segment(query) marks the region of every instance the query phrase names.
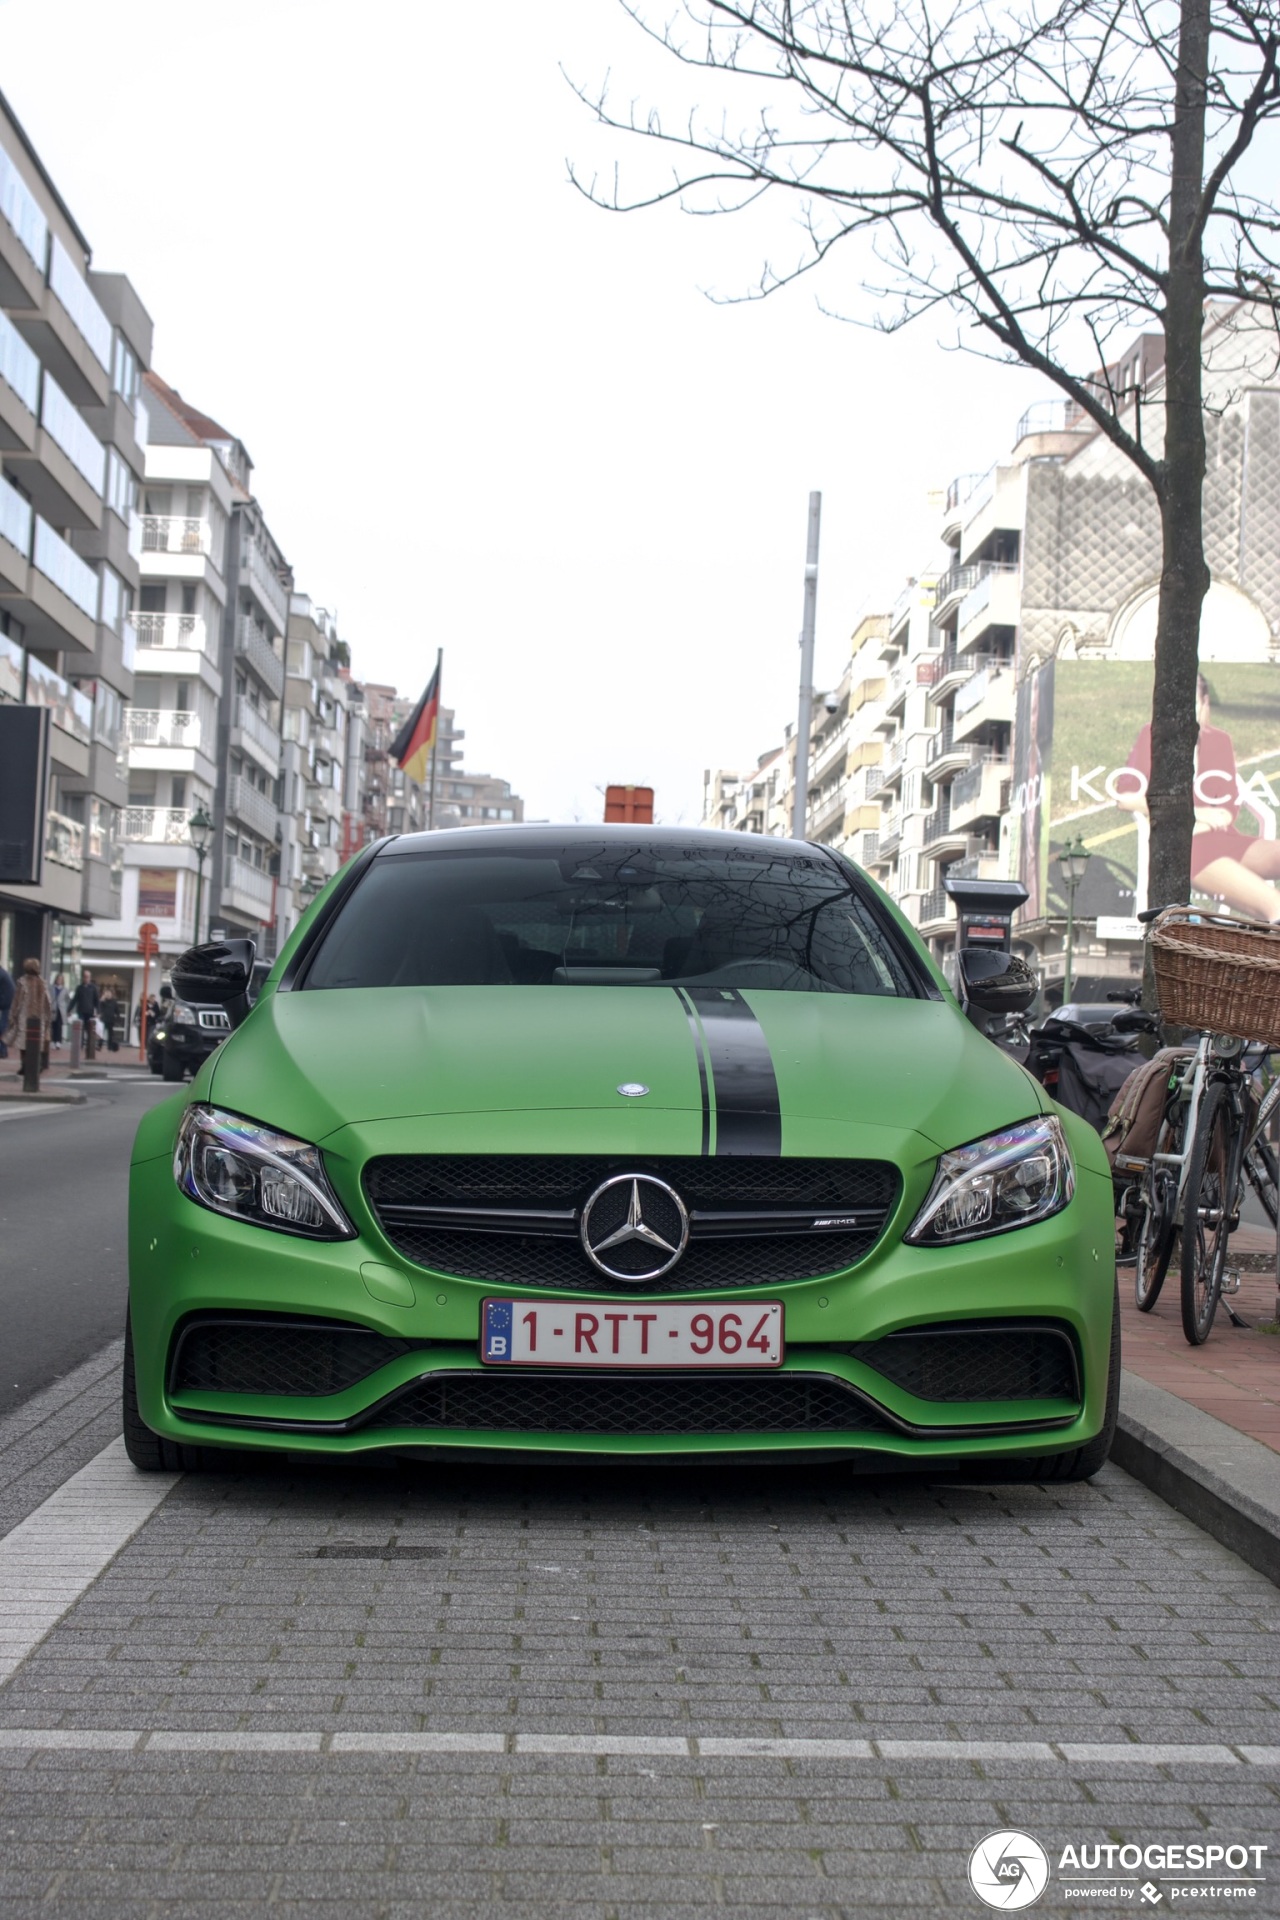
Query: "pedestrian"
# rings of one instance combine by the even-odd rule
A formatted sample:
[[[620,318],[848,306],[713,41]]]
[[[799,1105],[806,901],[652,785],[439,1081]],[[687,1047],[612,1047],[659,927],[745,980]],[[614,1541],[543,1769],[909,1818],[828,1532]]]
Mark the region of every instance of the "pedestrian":
[[[92,1060],[96,1055],[97,1023],[100,998],[98,989],[89,970],[85,969],[71,999],[71,1014],[82,1022],[85,1057]]]
[[[52,1001],[37,958],[29,957],[25,961],[13,998],[6,1040],[21,1050],[24,1088],[38,1092],[39,1073],[48,1067],[52,1006]],[[34,1044],[29,1043],[28,1026],[36,1022]]]
[[[99,1013],[103,1024],[108,1050],[113,1053],[119,1050],[119,1041],[116,1025],[119,1014],[119,1005],[114,988],[109,982],[104,989],[100,998]]]
[[[51,1047],[58,1050],[63,1043],[65,1026],[68,1015],[68,998],[64,973],[58,972],[50,990],[53,1009],[51,1033]]]
[[[0,963],[0,1058],[7,1058],[7,1047],[4,1036],[8,1026],[10,1009],[15,993],[15,983],[11,974],[4,965]]]

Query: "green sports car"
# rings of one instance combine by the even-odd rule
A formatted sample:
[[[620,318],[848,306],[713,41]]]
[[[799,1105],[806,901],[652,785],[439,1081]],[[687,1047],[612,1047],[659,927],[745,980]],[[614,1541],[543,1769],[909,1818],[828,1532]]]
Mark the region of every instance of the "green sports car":
[[[660,829],[514,827],[399,836],[365,849],[316,897],[250,1009],[251,943],[195,947],[174,971],[182,998],[226,1005],[234,1031],[184,1092],[147,1113],[133,1151],[124,1420],[129,1457],[142,1469],[194,1467],[233,1447],[317,1454],[842,1457],[865,1469],[1075,1480],[1105,1461],[1115,1423],[1119,1365],[1111,1180],[1099,1140],[968,1019],[897,907],[857,868],[823,847],[751,836]],[[1031,977],[1011,955],[960,954],[960,985],[973,1012],[1026,1005]]]

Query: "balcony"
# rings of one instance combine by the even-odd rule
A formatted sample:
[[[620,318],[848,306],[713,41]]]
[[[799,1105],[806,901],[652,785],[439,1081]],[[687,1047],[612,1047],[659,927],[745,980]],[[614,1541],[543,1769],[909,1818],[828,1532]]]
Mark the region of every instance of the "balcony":
[[[243,777],[232,776],[228,782],[227,797],[227,813],[269,842],[275,840],[279,823],[279,812],[272,798],[262,793]]]
[[[1014,442],[1015,446],[1025,439],[1045,434],[1091,432],[1096,430],[1093,423],[1076,404],[1064,397],[1035,403],[1025,411],[1017,426]]]
[[[958,689],[954,703],[954,727],[956,738],[972,738],[985,724],[1012,726],[1014,715],[1014,676],[1009,662],[1001,660],[985,663]]]
[[[90,620],[96,621],[99,601],[99,576],[42,517],[36,514],[31,556],[33,566],[56,587]]]
[[[274,699],[279,699],[283,691],[285,676],[285,662],[274,650],[267,638],[251,619],[242,615],[236,620],[235,637],[236,654],[245,661],[255,673]]]
[[[102,443],[91,430],[78,410],[63,392],[51,375],[45,372],[40,413],[41,423],[48,435],[61,450],[97,496],[101,496],[105,483],[106,451]]]
[[[201,723],[199,714],[193,711],[173,709],[149,709],[130,707],[125,710],[125,736],[130,745],[146,747],[181,748],[198,749],[201,743]]]
[[[1011,767],[1007,759],[991,757],[982,759],[955,778],[950,789],[952,825],[971,828],[973,823],[982,818],[997,818],[1001,810],[1001,794],[1003,783],[1011,777]]]
[[[82,823],[51,809],[46,812],[45,857],[56,864],[77,871],[82,871],[84,863],[84,828]]]
[[[209,521],[196,517],[165,515],[143,515],[141,521],[141,548],[143,553],[165,553],[212,557],[212,527]]]
[[[278,774],[281,750],[280,735],[265,716],[242,697],[236,700],[232,744],[248,751],[273,775]]]
[[[945,800],[925,819],[922,844],[925,850],[931,854],[949,851],[965,851],[967,847],[967,836],[963,828],[953,821],[949,794]]]
[[[7,317],[0,313],[0,378],[9,388],[29,414],[35,417],[39,406],[39,385],[40,367],[38,357],[27,344]]]
[[[972,750],[969,744],[955,741],[953,721],[949,715],[930,741],[927,762],[930,778],[938,778],[950,771],[954,771],[969,765],[972,757]]]
[[[164,649],[206,653],[208,649],[207,625],[203,616],[173,613],[133,612],[128,618],[135,631],[137,647],[144,650]]]
[[[816,806],[810,808],[806,834],[812,839],[821,839],[827,836],[833,828],[843,828],[845,813],[845,797],[842,787],[838,787],[835,791],[820,799]]]
[[[92,700],[31,654],[27,655],[25,701],[28,705],[46,707],[50,712],[53,725],[86,748],[91,744],[93,709]]]
[[[222,884],[222,904],[232,906],[263,922],[269,917],[273,896],[273,881],[271,875],[262,872],[243,859],[228,855],[224,861]]]
[[[36,277],[43,281],[48,254],[49,230],[38,204],[7,153],[0,149],[0,212],[25,253],[33,283]],[[16,291],[5,288],[4,305],[18,305]]]
[[[33,516],[29,503],[7,480],[0,476],[0,535],[23,564],[30,556]],[[15,566],[11,557],[3,566],[3,575],[6,579],[11,573],[21,575],[11,583],[17,588],[25,586],[26,565]]]
[[[977,583],[981,569],[975,565],[965,566],[954,566],[941,576],[937,584],[934,617],[935,622],[940,621],[944,613],[965,596]]]
[[[981,566],[981,577],[961,601],[957,621],[957,648],[962,653],[979,642],[992,627],[1014,627],[1018,623],[1021,607],[1021,569],[1017,563],[983,562]]]
[[[944,887],[937,886],[924,895],[920,901],[917,925],[921,930],[936,928],[939,924],[952,923],[954,919],[954,904]]]
[[[277,630],[283,634],[286,630],[288,618],[288,593],[261,549],[251,541],[241,553],[241,583],[255,593],[263,607],[273,619]]]
[[[55,235],[50,248],[48,283],[80,335],[104,371],[109,371],[111,362],[112,328],[84,278]]]
[[[993,850],[969,856],[957,861],[947,869],[949,877],[957,879],[993,879],[1002,877],[1001,870],[1002,863],[999,854]]]
[[[881,791],[885,783],[883,766],[875,765],[862,769],[862,799],[871,800]]]
[[[124,841],[132,844],[143,843],[190,846],[188,827],[191,810],[184,808],[168,808],[138,805],[122,809],[120,838]]]

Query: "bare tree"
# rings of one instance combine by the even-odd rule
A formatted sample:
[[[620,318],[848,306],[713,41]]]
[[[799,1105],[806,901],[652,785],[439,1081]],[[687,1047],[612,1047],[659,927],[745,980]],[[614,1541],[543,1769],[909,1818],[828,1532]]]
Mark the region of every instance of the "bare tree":
[[[621,0],[634,21],[682,63],[752,92],[751,120],[736,128],[723,107],[668,126],[659,113],[615,112],[608,93],[576,89],[604,124],[677,150],[673,174],[635,197],[575,175],[576,184],[597,203],[622,212],[673,201],[696,213],[730,213],[785,195],[798,204],[801,244],[794,260],[765,266],[747,297],[761,297],[823,266],[842,242],[873,280],[863,282],[867,318],[888,331],[943,308],[962,317],[961,344],[1039,370],[1097,425],[1147,479],[1159,503],[1163,546],[1156,646],[1150,790],[1152,903],[1190,897],[1199,614],[1209,583],[1201,524],[1205,456],[1202,331],[1207,300],[1251,301],[1275,323],[1280,311],[1280,214],[1245,179],[1260,132],[1280,118],[1280,0],[1067,0],[1048,11],[1034,1],[952,0],[937,12],[928,0],[688,0],[663,24],[648,19],[639,0]],[[1119,387],[1107,369],[1119,333],[1156,321],[1166,337],[1162,405]]]

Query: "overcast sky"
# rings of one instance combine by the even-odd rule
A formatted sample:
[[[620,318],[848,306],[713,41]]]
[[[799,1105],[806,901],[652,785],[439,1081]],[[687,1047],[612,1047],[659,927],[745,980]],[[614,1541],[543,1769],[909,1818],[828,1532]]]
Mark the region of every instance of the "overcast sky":
[[[703,291],[747,288],[761,261],[761,227],[664,211],[621,218],[595,210],[568,184],[566,164],[639,166],[646,157],[597,129],[559,71],[645,101],[687,98],[688,83],[643,41],[614,0],[491,0],[483,7],[389,0],[224,0],[216,9],[149,0],[0,0],[0,84],[92,245],[96,266],[129,274],[155,321],[155,368],[249,446],[261,503],[305,593],[335,610],[358,673],[418,692],[443,644],[446,696],[467,732],[468,765],[511,778],[532,817],[597,819],[608,780],[655,784],[660,818],[697,820],[703,766],[744,764],[777,739],[794,708],[808,490],[824,491],[818,680],[836,680],[859,612],[886,605],[936,550],[928,492],[1003,452],[1023,407],[1048,392],[1035,376],[946,353],[928,325],[892,339],[822,317],[816,280],[755,305],[714,305]],[[858,308],[851,270],[836,260],[823,303]]]

